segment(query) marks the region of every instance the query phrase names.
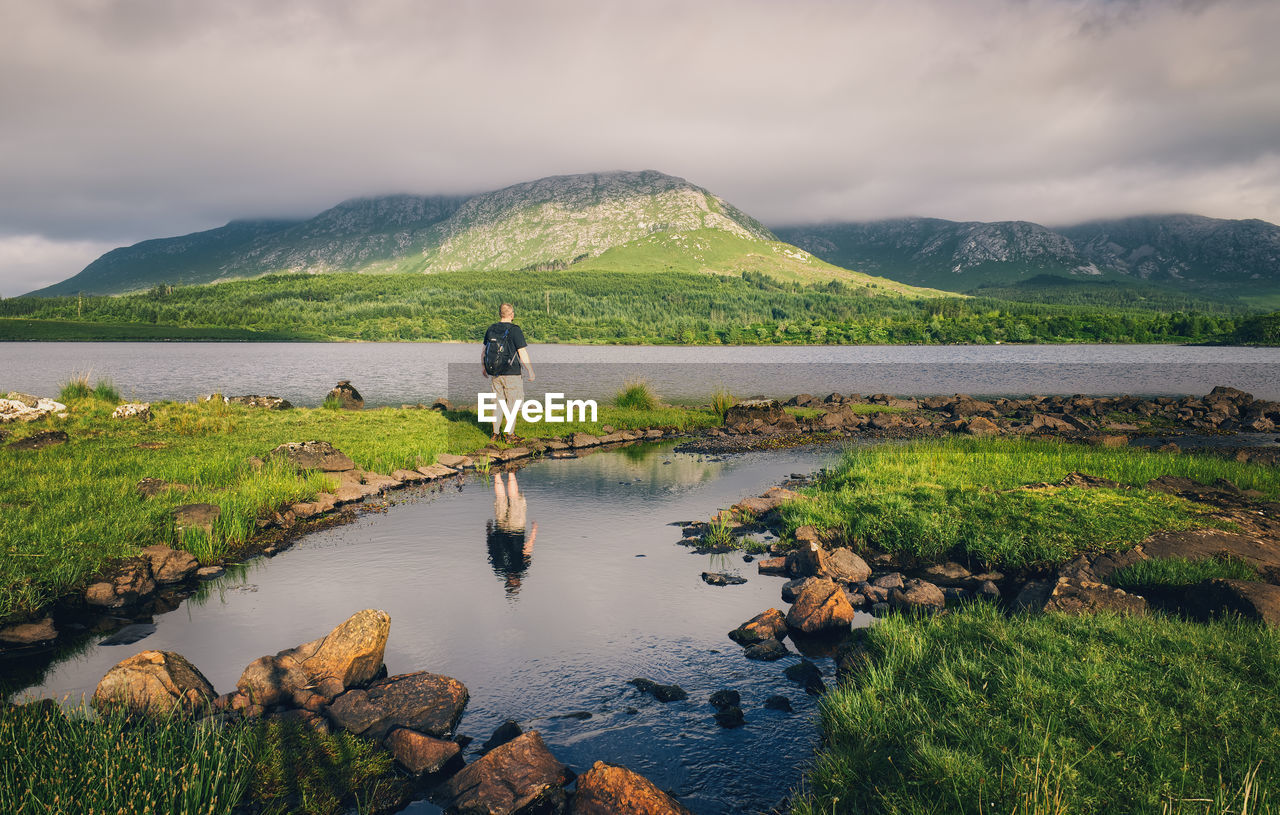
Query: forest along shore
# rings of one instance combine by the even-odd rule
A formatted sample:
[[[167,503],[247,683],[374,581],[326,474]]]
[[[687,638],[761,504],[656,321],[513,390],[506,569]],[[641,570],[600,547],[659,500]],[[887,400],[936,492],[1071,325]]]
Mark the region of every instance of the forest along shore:
[[[1120,799],[1126,811],[1264,811],[1280,775],[1280,480],[1270,446],[1184,450],[1175,443],[1137,447],[1145,435],[1193,442],[1234,433],[1267,433],[1280,418],[1280,405],[1228,388],[1189,398],[910,399],[837,395],[687,408],[605,407],[598,427],[557,426],[562,435],[492,446],[470,412],[447,405],[361,411],[355,389],[343,382],[325,409],[293,409],[265,396],[128,406],[93,395],[58,402],[12,399],[46,415],[8,426],[2,457],[15,459],[2,496],[19,522],[6,536],[38,557],[8,559],[6,585],[41,585],[5,629],[9,650],[38,647],[57,636],[59,621],[97,609],[121,616],[180,597],[200,571],[252,551],[275,551],[313,524],[338,522],[385,490],[474,469],[513,467],[536,456],[580,456],[609,446],[682,436],[692,450],[724,451],[865,438],[895,441],[852,447],[837,466],[685,526],[685,544],[713,552],[738,547],[759,554],[758,572],[777,575],[785,611],[768,608],[727,635],[758,661],[834,652],[840,681],[829,691],[803,658],[788,668],[817,678],[826,744],[792,808],[800,813],[885,808],[921,813],[935,807],[938,785],[950,785],[960,811],[1103,812]],[[447,736],[467,695],[448,678],[421,673],[378,679],[381,613],[369,610],[372,627],[352,622],[355,659],[334,656],[344,680],[322,688],[303,676],[321,648],[312,642],[276,656],[298,665],[248,665],[243,687],[215,699],[195,668],[168,657],[126,660],[104,678],[103,709],[162,673],[160,707],[216,716],[224,728],[204,731],[170,718],[165,739],[185,751],[203,737],[205,760],[251,763],[252,786],[210,783],[202,802],[283,801],[271,779],[306,751],[345,755],[331,800],[352,802],[397,766],[417,780],[449,778],[442,800],[468,800],[471,776],[507,776],[450,762]],[[95,725],[37,704],[5,708],[0,720],[11,746],[47,741],[55,730],[74,740],[139,738],[128,712]],[[586,774],[568,798],[564,769],[528,734],[497,754],[518,777],[540,768],[529,794],[576,808]],[[136,515],[129,546],[70,555],[65,545],[97,509],[114,525]],[[394,700],[427,687],[447,701],[439,722],[403,717]],[[680,812],[677,802],[600,764],[586,790],[614,775],[643,789],[659,812]],[[20,752],[11,757],[55,795],[61,770]],[[73,565],[40,584],[40,556]],[[868,630],[851,628],[859,607],[885,619]],[[765,546],[754,535],[766,529],[778,540]],[[64,515],[69,495],[81,509]]]

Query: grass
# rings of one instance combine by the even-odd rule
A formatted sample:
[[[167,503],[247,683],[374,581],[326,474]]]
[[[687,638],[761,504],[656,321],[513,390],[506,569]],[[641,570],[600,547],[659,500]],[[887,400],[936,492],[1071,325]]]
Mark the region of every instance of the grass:
[[[1280,489],[1280,473],[1268,468],[1198,455],[1168,455],[1127,448],[1106,448],[1024,439],[972,440],[959,438],[853,448],[828,477],[808,492],[813,498],[784,506],[783,513],[789,532],[805,524],[842,531],[856,546],[908,553],[933,560],[951,558],[981,566],[1012,568],[1062,562],[1082,552],[1127,549],[1158,529],[1184,529],[1216,525],[1203,506],[1146,489],[1017,488],[1027,484],[1058,481],[1073,470],[1104,477],[1136,487],[1159,475],[1174,474],[1209,484],[1222,477],[1274,497]]]
[[[299,408],[273,412],[214,400],[201,403],[152,403],[153,421],[111,420],[114,401],[100,399],[96,388],[93,395],[68,400],[69,419],[48,419],[13,427],[14,438],[52,428],[68,432],[68,443],[35,451],[16,451],[0,446],[0,620],[28,617],[58,597],[85,586],[95,574],[157,542],[184,547],[206,564],[233,557],[254,533],[256,518],[334,487],[333,479],[319,474],[299,475],[281,463],[269,460],[258,469],[250,458],[269,459],[268,453],[279,444],[317,439],[331,442],[364,469],[384,473],[434,462],[438,453],[468,453],[485,445],[490,430],[475,423],[474,414],[408,409],[353,411]],[[690,429],[715,424],[710,412],[670,407],[651,409],[602,407],[596,423],[517,424],[521,436],[561,436],[576,432],[598,434],[605,423],[620,429],[667,427]],[[176,540],[170,513],[175,506],[193,503],[215,503],[222,511],[211,536],[189,530],[181,541]],[[170,490],[145,501],[136,492],[136,484],[146,476],[189,486],[189,491]]]
[[[17,815],[29,813],[88,813],[157,812],[197,815],[224,813],[247,806],[260,813],[303,813],[333,815],[349,811],[354,796],[371,797],[373,789],[392,770],[391,756],[373,743],[344,732],[328,735],[291,723],[276,721],[237,722],[222,728],[176,716],[135,722],[115,711],[91,719],[84,709],[64,711],[52,702],[0,708],[0,811]]]
[[[109,380],[99,380],[94,386],[90,387],[90,377],[88,373],[73,375],[71,379],[61,387],[58,400],[64,403],[74,400],[93,398],[116,405],[120,403],[121,399],[119,392],[113,383]]]
[[[614,400],[614,407],[624,409],[651,411],[657,408],[659,404],[658,398],[646,381],[625,382],[623,389],[618,392]]]
[[[163,812],[178,815],[229,812],[247,790],[247,760],[239,732],[198,726],[182,716],[136,723],[116,712],[91,720],[81,710],[66,714],[53,702],[0,708],[0,811],[21,815],[29,813],[94,813]]]
[[[1280,789],[1280,630],[1234,620],[1201,624],[1159,617],[1037,615],[1008,618],[980,604],[930,619],[895,617],[865,631],[868,661],[822,702],[825,745],[808,777],[807,792],[792,802],[795,814],[875,812],[914,815],[928,813],[1255,813],[1276,811],[1275,790]]]
[[[712,412],[717,416],[719,423],[723,423],[728,410],[737,404],[737,399],[733,394],[722,388],[717,388],[712,395],[710,405]]]
[[[1255,581],[1261,579],[1258,570],[1244,560],[1230,556],[1193,559],[1178,557],[1142,560],[1118,570],[1108,581],[1119,588],[1133,588],[1149,586],[1190,586],[1215,578]]]

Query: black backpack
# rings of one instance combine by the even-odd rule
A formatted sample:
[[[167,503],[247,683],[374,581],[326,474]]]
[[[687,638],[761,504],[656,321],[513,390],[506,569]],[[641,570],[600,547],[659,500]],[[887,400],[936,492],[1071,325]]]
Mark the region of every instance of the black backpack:
[[[508,326],[501,336],[490,338],[486,344],[483,356],[483,365],[486,373],[492,376],[498,376],[499,372],[507,370],[515,358],[517,349],[514,348],[514,343],[510,342],[508,338],[510,327]]]

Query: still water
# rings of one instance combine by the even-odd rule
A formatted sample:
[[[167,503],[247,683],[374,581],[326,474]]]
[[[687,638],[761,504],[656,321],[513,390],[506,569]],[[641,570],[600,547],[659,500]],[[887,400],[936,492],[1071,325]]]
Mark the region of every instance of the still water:
[[[1207,393],[1215,384],[1237,387],[1267,399],[1280,399],[1280,348],[1113,345],[690,347],[532,345],[530,350],[538,378],[529,395],[540,395],[543,388],[582,398],[609,398],[628,380],[647,380],[660,396],[671,402],[705,402],[713,390],[723,387],[739,397],[842,393],[1017,395],[1092,394],[1178,395]],[[0,343],[0,391],[15,390],[51,396],[76,372],[113,380],[125,398],[144,400],[190,400],[203,393],[277,395],[304,407],[319,404],[336,380],[351,380],[370,406],[424,402],[443,396],[470,403],[481,386],[478,344],[436,343],[9,343]]]
[[[537,461],[516,474],[524,506],[495,506],[494,484],[478,476],[440,488],[401,491],[387,513],[368,513],[352,524],[311,534],[274,559],[253,559],[239,575],[225,575],[174,611],[154,618],[155,632],[132,645],[101,645],[102,634],[54,662],[23,696],[80,699],[114,663],[145,649],[175,650],[193,661],[221,693],[233,689],[242,669],[253,659],[319,637],[358,609],[373,607],[389,611],[393,623],[385,659],[391,674],[427,670],[455,677],[468,687],[472,698],[458,729],[481,743],[507,717],[541,733],[555,755],[581,773],[596,760],[625,764],[676,794],[697,813],[767,812],[797,786],[817,744],[816,699],[782,676],[797,655],[772,664],[747,661],[726,632],[780,601],[781,578],[762,576],[739,555],[699,556],[675,544],[681,533],[672,521],[700,519],[800,472],[809,472],[833,462],[841,451],[828,447],[745,454],[724,461],[673,452],[669,443],[596,453],[579,459]],[[740,690],[747,725],[732,731],[717,727],[707,697],[721,687]],[[663,705],[626,684],[634,676],[682,685],[689,700]],[[703,570],[739,572],[749,580],[745,585],[712,588],[699,579]],[[765,710],[761,703],[775,693],[789,697],[795,713]],[[835,670],[830,659],[815,659],[831,684]],[[410,812],[439,812],[427,802],[416,802]],[[523,524],[523,546],[508,539]],[[585,710],[590,719],[563,718]]]

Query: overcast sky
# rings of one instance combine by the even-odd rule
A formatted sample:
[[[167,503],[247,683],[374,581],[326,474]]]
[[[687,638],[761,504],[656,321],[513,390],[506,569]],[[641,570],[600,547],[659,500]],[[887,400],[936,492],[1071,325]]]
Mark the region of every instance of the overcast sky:
[[[547,175],[617,169],[657,169],[705,186],[770,225],[920,215],[966,220],[1024,219],[1054,225],[1097,217],[1175,211],[1280,222],[1280,1],[1130,2],[1123,0],[901,0],[878,2],[707,0],[465,3],[416,0],[216,0],[0,0],[0,295],[10,296],[69,277],[109,247],[215,227],[237,217],[311,215],[349,197],[391,192],[454,193],[483,191]]]

